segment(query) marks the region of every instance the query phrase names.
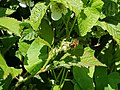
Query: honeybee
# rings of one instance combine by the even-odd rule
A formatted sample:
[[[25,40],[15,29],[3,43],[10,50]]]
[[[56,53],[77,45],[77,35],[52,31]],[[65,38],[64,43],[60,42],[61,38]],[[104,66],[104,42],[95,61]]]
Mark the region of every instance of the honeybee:
[[[77,39],[73,39],[69,45],[71,48],[74,48],[79,44],[79,40]]]

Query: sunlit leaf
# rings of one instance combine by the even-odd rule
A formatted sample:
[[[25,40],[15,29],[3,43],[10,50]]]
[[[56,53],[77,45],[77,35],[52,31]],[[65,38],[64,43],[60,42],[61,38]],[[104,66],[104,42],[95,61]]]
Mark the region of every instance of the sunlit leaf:
[[[115,90],[117,89],[113,89],[108,83],[108,86],[105,87],[104,90]]]
[[[81,13],[78,18],[77,20],[78,22],[79,31],[80,35],[84,36],[88,33],[86,32],[90,32],[92,27],[96,25],[96,23],[98,20],[100,16],[100,15],[99,11],[95,8],[92,8],[88,7],[84,9],[84,12],[81,12]]]
[[[5,17],[1,17],[0,20],[0,27],[2,27],[8,29],[8,31],[9,31],[19,36],[20,36],[20,32],[21,34],[20,29],[20,25],[19,27],[20,21],[17,20],[13,18]]]
[[[63,4],[76,14],[76,16],[80,13],[83,7],[83,4],[81,0],[52,0],[50,1],[55,1]]]
[[[36,35],[35,30],[34,32],[32,28],[28,28],[30,29],[25,29],[22,34],[22,40],[32,40],[36,38],[37,37],[37,33]]]
[[[109,24],[105,22],[102,22],[98,21],[97,24],[99,26],[103,28],[101,29],[107,30],[112,37],[113,35],[113,38],[120,39],[120,23],[117,25]]]
[[[104,4],[105,3],[101,0],[93,0],[92,7],[93,7],[101,11]]]
[[[42,19],[46,12],[47,8],[48,7],[44,4],[46,3],[42,3],[41,2],[37,3],[34,7],[31,12],[30,21],[30,23],[34,30],[37,30],[40,24]]]
[[[5,61],[5,60],[1,54],[0,52],[0,66],[1,68],[4,72],[3,78],[7,78],[7,77],[9,74],[9,69]]]
[[[19,41],[18,45],[19,49],[19,50],[24,57],[27,53],[27,49],[28,50],[30,46],[31,45],[27,43],[22,41]]]
[[[47,46],[50,46],[49,43],[48,43],[42,39],[38,37],[38,38],[35,39],[32,43],[27,52],[27,57],[24,63],[25,69],[30,73],[33,75],[38,72],[44,63],[45,60],[46,62],[47,56]]]
[[[105,65],[101,63],[98,59],[95,58],[94,54],[94,50],[90,49],[92,48],[87,47],[84,49],[84,53],[82,57],[81,55],[81,59],[80,57],[81,61],[80,63],[84,65],[82,66],[105,66]]]
[[[62,14],[66,15],[67,11],[68,12],[66,7],[61,3],[57,3],[53,2],[53,4],[52,2],[50,8],[52,13],[51,14],[51,18],[55,21],[59,20],[62,16]]]
[[[1,17],[6,16],[11,14],[15,12],[16,11],[8,8],[4,8],[0,7],[0,13],[1,11],[0,16]]]
[[[1,54],[0,52],[0,66],[1,68],[4,72],[3,78],[5,78],[3,79],[7,78],[8,75],[11,74],[13,79],[14,77],[18,76],[18,74],[21,74],[22,70],[20,69],[16,69],[12,67],[8,67],[5,61],[5,60]]]
[[[55,85],[52,90],[60,90],[60,86],[59,85]]]

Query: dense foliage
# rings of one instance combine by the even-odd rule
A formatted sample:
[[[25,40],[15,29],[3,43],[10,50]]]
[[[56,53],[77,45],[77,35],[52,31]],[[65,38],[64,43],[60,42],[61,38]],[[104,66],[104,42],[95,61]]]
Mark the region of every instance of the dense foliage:
[[[120,88],[120,0],[0,0],[0,90],[119,90]]]

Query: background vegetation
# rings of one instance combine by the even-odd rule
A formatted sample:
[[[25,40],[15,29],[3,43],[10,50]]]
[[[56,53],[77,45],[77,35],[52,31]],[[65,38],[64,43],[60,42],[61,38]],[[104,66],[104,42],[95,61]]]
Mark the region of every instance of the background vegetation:
[[[0,0],[0,90],[120,90],[120,0]]]

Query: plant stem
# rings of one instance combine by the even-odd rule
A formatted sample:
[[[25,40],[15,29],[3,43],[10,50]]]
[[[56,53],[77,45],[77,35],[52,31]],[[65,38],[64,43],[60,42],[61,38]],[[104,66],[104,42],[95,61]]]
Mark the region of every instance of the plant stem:
[[[65,77],[62,84],[61,84],[60,88],[62,88],[66,80],[65,79],[67,78],[68,72],[68,70],[65,75]]]
[[[60,87],[64,79],[66,68],[64,68],[62,75],[62,76],[60,83]]]
[[[57,77],[57,82],[59,78],[62,73],[62,72],[64,68],[63,67],[60,71],[60,72]]]
[[[49,62],[50,62],[51,58],[48,58],[44,65],[43,66],[37,73],[36,75],[39,74],[44,71],[44,70]]]
[[[75,18],[72,25],[67,37],[68,38],[69,38],[74,26],[77,18],[76,16]]]
[[[54,69],[52,70],[53,72],[53,74],[56,81],[57,81],[57,79]]]
[[[27,77],[21,81],[18,81],[15,86],[15,90],[16,90],[16,88],[29,79],[33,77],[33,75],[31,75]]]

